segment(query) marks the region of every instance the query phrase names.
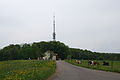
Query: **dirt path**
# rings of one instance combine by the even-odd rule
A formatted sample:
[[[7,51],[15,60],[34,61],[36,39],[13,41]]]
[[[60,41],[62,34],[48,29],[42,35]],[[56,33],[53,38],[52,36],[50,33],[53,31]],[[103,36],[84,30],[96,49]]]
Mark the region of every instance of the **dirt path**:
[[[63,61],[57,61],[57,70],[55,75],[51,77],[52,78],[48,80],[120,80],[120,74],[119,73],[115,73],[102,71],[88,69],[75,66],[70,64]]]

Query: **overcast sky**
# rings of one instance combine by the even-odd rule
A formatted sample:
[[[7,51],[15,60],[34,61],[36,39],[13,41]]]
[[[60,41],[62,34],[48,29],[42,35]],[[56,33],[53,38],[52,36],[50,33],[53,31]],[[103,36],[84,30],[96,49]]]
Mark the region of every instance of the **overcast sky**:
[[[120,52],[120,0],[0,0],[0,48],[2,48],[10,44],[15,44],[30,43],[42,41],[48,41],[52,40],[52,23],[53,15],[55,12],[56,18],[56,28],[57,40],[63,42],[71,47],[77,48],[86,49],[99,52]]]

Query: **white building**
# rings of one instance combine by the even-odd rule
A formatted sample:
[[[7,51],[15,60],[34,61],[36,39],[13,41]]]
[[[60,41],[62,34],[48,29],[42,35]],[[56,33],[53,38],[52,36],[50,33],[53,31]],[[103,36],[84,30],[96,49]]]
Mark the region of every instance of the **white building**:
[[[45,55],[43,58],[43,60],[56,60],[56,54],[52,51],[48,51],[44,53]]]

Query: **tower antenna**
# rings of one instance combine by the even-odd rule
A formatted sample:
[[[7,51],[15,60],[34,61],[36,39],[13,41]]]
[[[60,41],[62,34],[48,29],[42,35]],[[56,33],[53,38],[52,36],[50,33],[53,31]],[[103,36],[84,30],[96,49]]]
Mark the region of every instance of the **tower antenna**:
[[[56,37],[55,28],[55,15],[53,15],[53,41],[56,41]]]

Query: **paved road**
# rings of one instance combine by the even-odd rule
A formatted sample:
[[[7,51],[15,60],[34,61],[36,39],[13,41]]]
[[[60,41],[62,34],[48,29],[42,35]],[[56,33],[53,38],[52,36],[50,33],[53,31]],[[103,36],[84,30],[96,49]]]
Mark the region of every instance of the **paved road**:
[[[88,69],[75,66],[70,64],[63,61],[57,61],[57,69],[56,74],[55,74],[49,79],[52,80],[120,80],[120,74],[119,73],[115,73],[102,71]]]

